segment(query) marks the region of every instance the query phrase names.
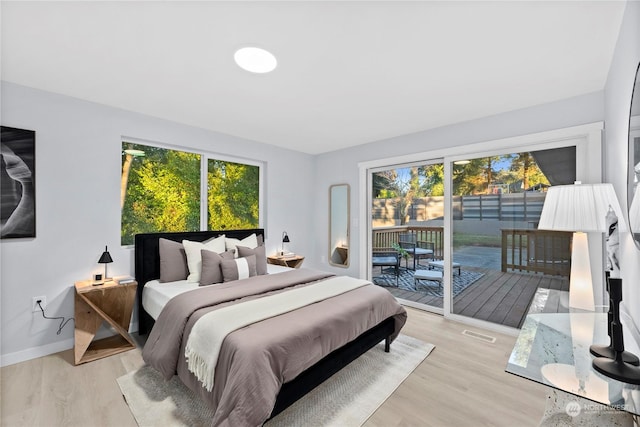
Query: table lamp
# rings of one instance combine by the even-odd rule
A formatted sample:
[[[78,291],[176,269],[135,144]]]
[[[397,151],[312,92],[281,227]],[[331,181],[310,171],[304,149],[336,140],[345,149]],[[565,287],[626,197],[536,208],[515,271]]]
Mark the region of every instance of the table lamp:
[[[289,243],[290,241],[289,237],[286,231],[284,231],[282,235],[282,246],[281,255],[285,255],[284,246],[285,243]]]
[[[570,280],[569,285],[569,308],[591,311],[595,311],[595,306],[588,243],[587,232],[594,232],[603,233],[607,231],[606,215],[611,208],[618,218],[624,218],[612,184],[583,184],[577,182],[572,185],[562,185],[550,187],[547,192],[538,227],[539,229],[561,231],[573,231]],[[619,222],[620,231],[626,231],[625,222]]]
[[[107,274],[107,264],[113,262],[113,260],[110,255],[108,251],[107,246],[105,246],[105,250],[100,257],[98,261],[98,263],[105,264],[105,268],[104,279],[105,282],[109,280]]]

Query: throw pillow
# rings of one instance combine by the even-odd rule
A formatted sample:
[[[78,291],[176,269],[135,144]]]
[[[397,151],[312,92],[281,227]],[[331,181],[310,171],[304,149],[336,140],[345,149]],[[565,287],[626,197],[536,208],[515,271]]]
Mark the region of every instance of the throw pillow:
[[[160,238],[159,243],[160,271],[159,282],[172,282],[186,279],[189,273],[186,255],[183,244],[179,242],[173,241],[168,239]]]
[[[193,282],[200,282],[201,266],[202,262],[201,257],[201,250],[203,249],[212,251],[217,253],[221,253],[225,251],[225,236],[223,235],[208,240],[204,242],[197,242],[186,240],[182,241],[186,254],[189,273],[186,281]]]
[[[256,248],[258,245],[258,241],[257,237],[255,233],[254,233],[241,240],[233,238],[226,238],[225,241],[226,250],[235,250],[235,255],[237,259],[238,255],[236,248],[239,245],[251,248]]]
[[[201,269],[200,286],[204,286],[223,282],[223,279],[221,267],[221,262],[225,259],[232,260],[234,259],[234,255],[232,251],[227,251],[219,254],[208,250],[201,250],[202,267]]]
[[[224,282],[227,282],[251,277],[257,275],[256,270],[256,264],[255,255],[247,257],[221,261],[221,268]]]
[[[259,246],[255,248],[250,248],[238,245],[236,247],[239,257],[247,257],[251,255],[255,255],[256,261],[256,267],[257,275],[263,275],[267,274],[266,246]]]

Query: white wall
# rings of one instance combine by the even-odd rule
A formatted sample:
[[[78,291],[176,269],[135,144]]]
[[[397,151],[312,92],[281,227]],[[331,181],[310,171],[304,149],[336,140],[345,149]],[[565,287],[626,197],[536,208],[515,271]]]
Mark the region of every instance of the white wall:
[[[2,82],[2,125],[36,131],[36,239],[5,239],[0,243],[1,349],[3,365],[72,347],[73,323],[68,324],[61,335],[55,335],[59,322],[42,319],[40,314],[31,312],[32,296],[46,296],[48,316],[73,316],[73,282],[90,278],[92,272],[102,270],[96,261],[107,244],[114,261],[108,266],[110,275],[134,275],[133,249],[120,247],[120,199],[121,137],[125,136],[266,162],[265,227],[268,253],[276,253],[282,231],[286,230],[291,238],[288,249],[312,257],[313,248],[309,234],[309,218],[313,216],[312,204],[307,199],[314,182],[314,157],[304,154],[88,102]]]
[[[622,24],[621,30],[605,87],[605,130],[606,134],[605,157],[605,180],[613,184],[623,207],[627,207],[628,128],[631,97],[636,69],[640,60],[640,2],[628,2]],[[634,345],[634,340],[630,339],[634,328],[631,318],[635,319],[635,343],[640,342],[640,332],[636,331],[640,323],[640,250],[636,248],[629,233],[624,233],[621,237],[621,273],[623,280],[623,308],[632,316],[623,318],[626,328],[626,345],[638,355],[640,352],[638,346],[630,347]]]

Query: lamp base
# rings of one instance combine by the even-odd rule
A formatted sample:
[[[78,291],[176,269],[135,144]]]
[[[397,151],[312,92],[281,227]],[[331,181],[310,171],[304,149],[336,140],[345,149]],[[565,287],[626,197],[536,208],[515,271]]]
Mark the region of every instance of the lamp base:
[[[614,360],[602,357],[598,357],[594,359],[592,363],[595,370],[604,375],[622,382],[633,384],[640,385],[640,368],[621,361]]]
[[[602,357],[610,359],[615,359],[615,353],[614,349],[610,346],[600,345],[590,345],[590,353],[597,357]],[[622,358],[623,362],[636,366],[640,366],[640,359],[632,353],[623,350],[622,354]]]

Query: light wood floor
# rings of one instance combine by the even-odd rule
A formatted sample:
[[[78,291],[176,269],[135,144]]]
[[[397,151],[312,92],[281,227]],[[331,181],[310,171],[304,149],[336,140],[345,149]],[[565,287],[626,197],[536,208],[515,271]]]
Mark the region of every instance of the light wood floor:
[[[484,331],[444,319],[440,316],[408,308],[409,319],[402,333],[436,344],[434,351],[391,396],[366,423],[366,427],[425,426],[536,426],[543,413],[545,402],[545,387],[503,372],[516,338],[489,332],[484,332],[497,338],[496,343],[490,344],[461,334],[462,330]],[[124,427],[136,425],[115,381],[119,376],[143,366],[139,348],[124,353],[74,367],[72,350],[1,368],[0,426],[113,426]]]

